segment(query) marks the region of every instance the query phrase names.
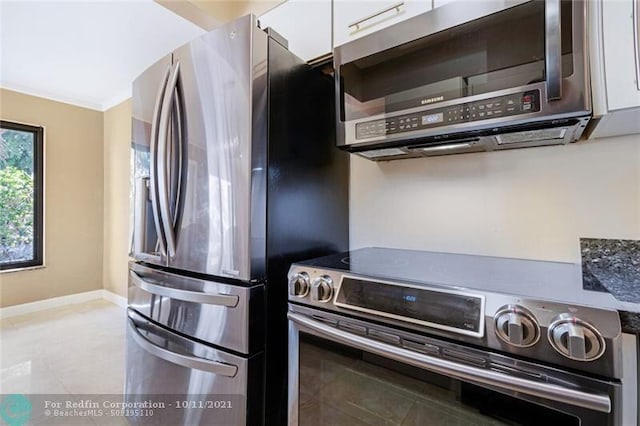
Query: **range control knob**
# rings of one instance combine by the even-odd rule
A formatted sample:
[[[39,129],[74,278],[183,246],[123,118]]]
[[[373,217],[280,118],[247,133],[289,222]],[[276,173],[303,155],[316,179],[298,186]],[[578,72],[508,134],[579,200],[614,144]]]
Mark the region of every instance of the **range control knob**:
[[[523,307],[518,305],[506,305],[499,309],[494,318],[495,322],[495,330],[496,334],[500,339],[509,344],[518,347],[528,347],[534,345],[540,339],[540,330],[533,314]]]
[[[606,347],[603,337],[595,327],[588,323],[570,314],[561,314],[550,324],[548,332],[548,339],[554,349],[562,355],[570,359],[578,361],[592,361],[597,359],[603,355]]]
[[[310,282],[309,275],[305,272],[300,272],[293,275],[289,280],[289,294],[293,296],[300,297],[305,297],[309,292],[310,286]]]
[[[324,303],[330,301],[333,293],[333,282],[331,278],[326,275],[322,275],[314,280],[311,287],[311,296],[312,300]]]

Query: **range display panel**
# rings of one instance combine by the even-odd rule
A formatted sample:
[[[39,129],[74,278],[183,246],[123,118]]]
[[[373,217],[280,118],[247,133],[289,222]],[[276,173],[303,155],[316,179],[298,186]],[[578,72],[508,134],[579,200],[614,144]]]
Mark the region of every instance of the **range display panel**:
[[[464,334],[482,337],[484,333],[484,298],[481,296],[414,286],[403,285],[344,276],[334,302],[335,306],[371,313],[417,324],[454,331]]]

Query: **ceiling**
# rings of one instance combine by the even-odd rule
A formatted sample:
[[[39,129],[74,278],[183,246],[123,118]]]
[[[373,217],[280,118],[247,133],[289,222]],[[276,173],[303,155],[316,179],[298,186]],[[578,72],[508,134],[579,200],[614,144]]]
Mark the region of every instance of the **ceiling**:
[[[151,0],[59,1],[14,1],[0,0],[0,87],[103,111],[117,104],[131,96],[131,82],[143,71],[166,53],[201,34],[204,30]]]

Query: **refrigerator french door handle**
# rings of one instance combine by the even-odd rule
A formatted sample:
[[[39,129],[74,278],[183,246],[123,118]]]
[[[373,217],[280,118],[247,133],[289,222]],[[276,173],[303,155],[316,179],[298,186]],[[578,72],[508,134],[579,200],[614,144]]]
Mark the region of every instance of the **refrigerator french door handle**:
[[[316,336],[324,338],[406,364],[461,380],[466,380],[487,385],[495,388],[551,400],[600,412],[610,413],[612,406],[609,396],[584,392],[576,389],[535,381],[490,370],[476,367],[426,355],[415,352],[341,330],[299,314],[288,312],[287,317],[292,322],[300,329],[311,333]]]
[[[240,301],[238,295],[216,294],[175,289],[151,283],[143,278],[133,271],[130,271],[130,277],[134,285],[146,291],[155,295],[167,297],[178,300],[206,304],[222,306],[232,308],[236,307]]]
[[[172,258],[175,254],[176,246],[175,232],[170,209],[170,198],[168,180],[168,157],[167,153],[168,147],[168,138],[171,115],[180,68],[180,64],[178,61],[173,68],[173,72],[170,77],[166,90],[167,95],[163,99],[158,127],[158,179],[159,189],[158,187],[160,215],[166,241],[167,256]]]
[[[167,251],[167,246],[161,219],[161,214],[159,206],[158,171],[159,125],[159,120],[166,93],[167,84],[171,73],[171,66],[169,65],[166,70],[158,88],[151,125],[150,154],[150,175],[151,202],[154,219],[154,223],[162,251],[165,255]]]
[[[147,200],[151,197],[149,196],[150,178],[147,176],[146,176],[136,178],[135,184],[134,215],[134,231],[132,238],[131,253],[135,256],[139,256],[144,253],[146,236],[146,214]]]
[[[182,191],[183,189],[184,169],[183,161],[185,160],[186,142],[184,132],[185,122],[186,118],[184,112],[184,100],[180,76],[178,76],[175,92],[174,104],[175,106],[175,121],[177,128],[178,143],[176,145],[176,149],[177,161],[171,164],[177,164],[177,178],[175,184],[175,207],[172,219],[173,228],[177,239],[178,235],[175,231],[178,227],[182,207],[183,197]]]
[[[633,3],[633,26],[634,40],[635,54],[636,76],[636,85],[638,90],[640,91],[640,0],[634,0]]]
[[[135,342],[143,349],[152,355],[179,366],[195,369],[212,373],[221,376],[233,378],[237,373],[238,367],[234,365],[208,360],[203,358],[176,353],[160,347],[156,345],[144,337],[138,330],[133,320],[129,318],[129,326],[132,332],[131,335]]]
[[[562,47],[561,24],[561,0],[545,0],[545,59],[546,81],[546,91],[547,101],[558,100],[562,98]]]

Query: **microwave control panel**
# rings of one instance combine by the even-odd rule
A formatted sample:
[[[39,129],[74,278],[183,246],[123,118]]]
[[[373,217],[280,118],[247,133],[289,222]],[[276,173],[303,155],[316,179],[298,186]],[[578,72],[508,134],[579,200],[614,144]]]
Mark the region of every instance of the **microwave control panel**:
[[[409,114],[363,122],[356,124],[356,139],[363,139],[440,127],[457,124],[531,113],[540,111],[540,94],[539,90],[535,90],[491,98],[474,102],[466,103]]]

